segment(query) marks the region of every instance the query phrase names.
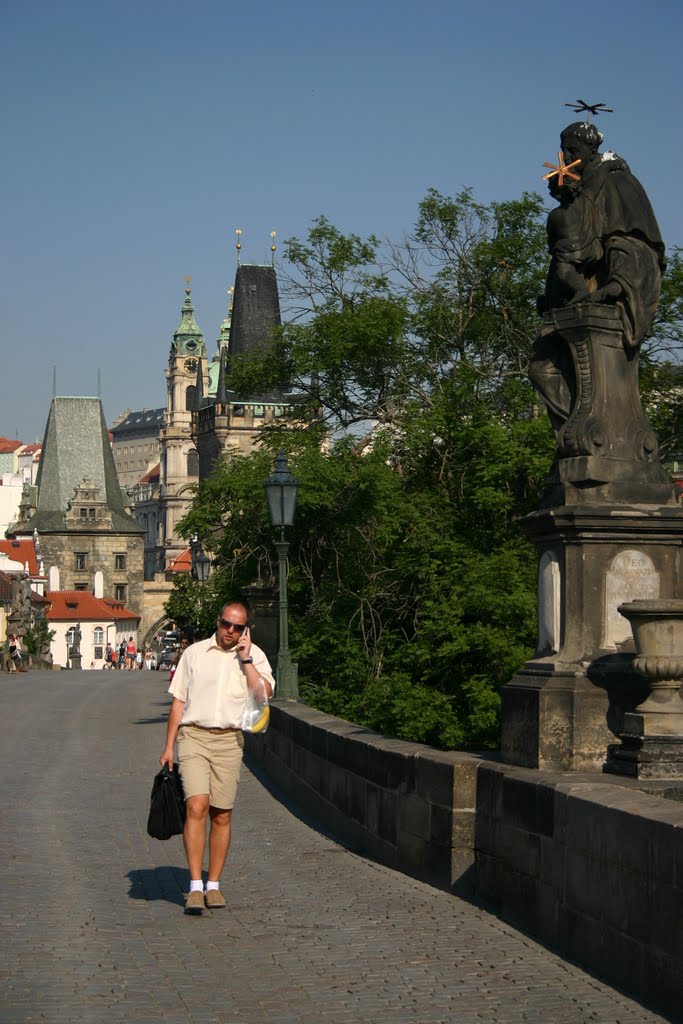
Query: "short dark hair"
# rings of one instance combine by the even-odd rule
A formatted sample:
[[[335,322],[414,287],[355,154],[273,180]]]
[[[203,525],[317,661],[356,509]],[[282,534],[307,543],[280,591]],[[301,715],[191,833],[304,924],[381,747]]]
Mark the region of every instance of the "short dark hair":
[[[227,607],[234,606],[238,606],[243,608],[248,620],[249,617],[249,607],[244,600],[238,598],[226,601],[221,607],[218,617],[223,617],[223,613]]]

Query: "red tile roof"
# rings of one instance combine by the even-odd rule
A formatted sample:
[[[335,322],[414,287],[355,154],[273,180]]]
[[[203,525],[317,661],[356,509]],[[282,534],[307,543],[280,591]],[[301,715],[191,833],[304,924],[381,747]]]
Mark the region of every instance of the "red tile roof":
[[[168,564],[166,571],[186,573],[191,572],[192,563],[191,556],[191,551],[189,547],[174,559],[171,559]]]
[[[110,598],[97,598],[93,595],[84,591],[48,591],[46,596],[51,603],[47,616],[49,621],[99,621],[108,619],[121,620],[139,620],[140,617],[125,607],[122,602],[116,601]]]
[[[36,454],[42,450],[42,444],[38,443],[31,444],[23,445],[22,450],[19,454],[21,455]]]
[[[0,539],[0,552],[5,552],[10,559],[17,562],[20,562],[23,566],[28,563],[29,576],[37,577],[39,573],[39,566],[36,557],[34,543],[31,538],[20,538],[15,540],[4,539]]]
[[[17,440],[13,440],[2,437],[0,437],[0,454],[5,454],[14,452],[23,445],[23,442]]]

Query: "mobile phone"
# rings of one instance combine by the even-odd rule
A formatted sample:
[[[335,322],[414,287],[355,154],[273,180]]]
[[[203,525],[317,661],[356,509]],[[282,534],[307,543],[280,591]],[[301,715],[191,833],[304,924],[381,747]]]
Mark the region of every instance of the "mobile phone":
[[[249,628],[248,624],[245,624],[242,630],[241,636],[244,637]]]

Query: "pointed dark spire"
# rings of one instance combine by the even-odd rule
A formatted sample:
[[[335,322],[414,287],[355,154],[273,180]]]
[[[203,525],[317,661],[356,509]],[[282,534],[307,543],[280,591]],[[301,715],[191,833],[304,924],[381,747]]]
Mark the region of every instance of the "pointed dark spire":
[[[227,404],[228,400],[227,391],[226,380],[228,369],[228,358],[226,349],[221,350],[219,374],[217,383],[216,400],[216,404],[223,405]]]
[[[195,392],[195,403],[194,407],[197,412],[200,409],[204,398],[204,383],[202,362],[200,358],[197,365],[197,374]]]

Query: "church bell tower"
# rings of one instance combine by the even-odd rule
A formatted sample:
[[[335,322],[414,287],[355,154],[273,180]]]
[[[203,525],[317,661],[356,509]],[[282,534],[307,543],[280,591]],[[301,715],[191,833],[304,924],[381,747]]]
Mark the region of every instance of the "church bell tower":
[[[197,483],[199,472],[197,451],[191,436],[192,411],[195,407],[198,373],[206,374],[206,351],[202,333],[195,320],[191,297],[190,278],[186,277],[186,297],[181,310],[181,321],[171,343],[168,368],[165,372],[167,383],[167,406],[164,426],[161,432],[161,464],[160,473],[163,538],[166,565],[188,546],[176,533],[177,524],[187,511],[192,501],[191,486]]]

